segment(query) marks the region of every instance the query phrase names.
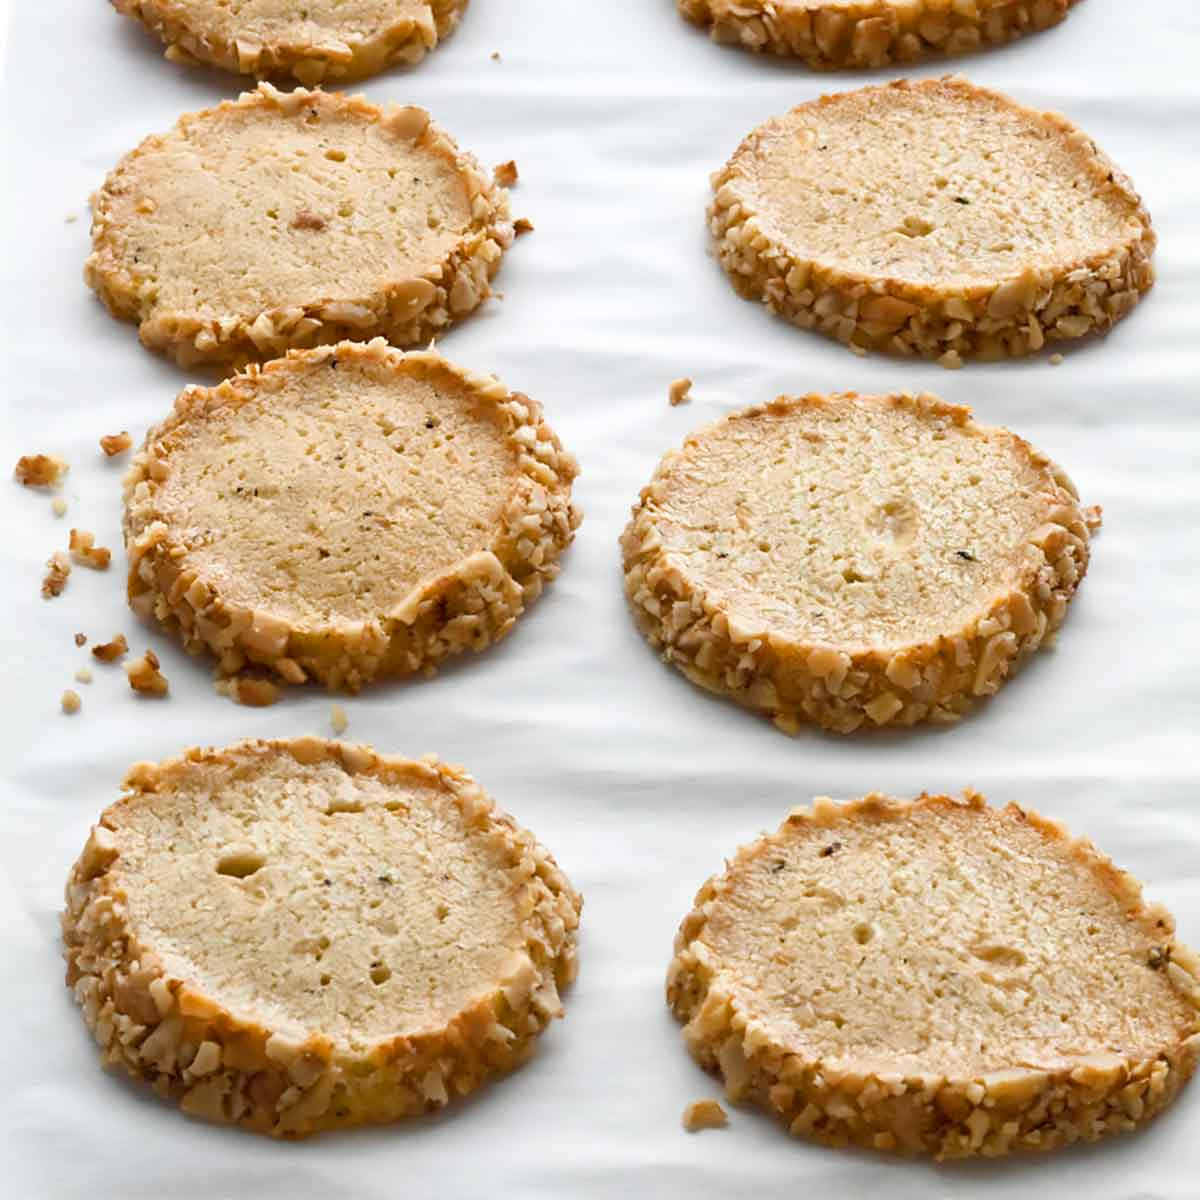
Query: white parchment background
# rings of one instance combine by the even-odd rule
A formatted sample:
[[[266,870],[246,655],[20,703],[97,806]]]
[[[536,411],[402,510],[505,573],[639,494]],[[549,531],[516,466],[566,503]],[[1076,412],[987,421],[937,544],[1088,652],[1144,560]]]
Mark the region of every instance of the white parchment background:
[[[945,372],[934,366],[854,356],[738,300],[705,250],[707,176],[760,119],[865,76],[822,77],[713,46],[678,18],[671,0],[475,0],[459,32],[418,70],[392,72],[363,85],[372,100],[421,103],[488,165],[513,156],[522,170],[515,207],[538,227],[510,253],[498,282],[506,298],[444,339],[443,351],[538,397],[584,468],[577,495],[587,517],[560,580],[503,645],[426,683],[380,687],[347,703],[351,737],[412,755],[430,750],[469,766],[492,793],[546,842],[586,896],[579,982],[531,1064],[448,1113],[402,1126],[284,1146],[192,1122],[105,1073],[63,985],[56,921],[67,868],[131,760],[166,756],[191,743],[328,731],[329,697],[298,689],[272,710],[241,709],[214,695],[208,671],[125,609],[119,531],[121,461],[103,461],[96,438],[126,427],[140,438],[188,377],[140,348],[133,328],[113,322],[80,281],[89,241],[86,198],[121,154],[180,114],[241,90],[235,77],[166,63],[157,44],[100,0],[37,0],[12,6],[4,61],[3,462],[42,450],[69,458],[69,517],[56,522],[44,496],[3,483],[4,719],[0,724],[0,1192],[15,1197],[193,1198],[694,1196],[1188,1198],[1200,1196],[1200,1084],[1141,1136],[1038,1160],[948,1168],[824,1150],[788,1139],[763,1115],[737,1110],[730,1131],[689,1137],[678,1126],[683,1104],[714,1089],[688,1058],[661,995],[674,929],[700,883],[735,848],[814,795],[977,787],[997,801],[1021,800],[1089,835],[1177,913],[1183,937],[1200,944],[1200,793],[1196,760],[1199,717],[1197,349],[1200,9],[1190,0],[1083,0],[1060,28],[996,52],[915,72],[954,70],[1075,119],[1133,175],[1160,231],[1159,282],[1148,300],[1105,341],[1072,350],[1056,370],[1044,358]],[[615,539],[657,458],[695,426],[784,390],[929,388],[1027,436],[1069,468],[1087,501],[1104,504],[1106,524],[1059,645],[956,729],[841,738],[809,733],[794,739],[700,692],[654,659],[624,612]],[[172,683],[168,702],[138,701],[118,668],[98,668],[91,687],[73,684],[75,630],[155,648]],[[61,599],[40,600],[41,565],[75,522],[118,550],[111,572],[76,570]],[[682,373],[696,378],[694,405],[669,409],[666,385]],[[74,685],[84,698],[78,718],[58,715],[59,694]]]

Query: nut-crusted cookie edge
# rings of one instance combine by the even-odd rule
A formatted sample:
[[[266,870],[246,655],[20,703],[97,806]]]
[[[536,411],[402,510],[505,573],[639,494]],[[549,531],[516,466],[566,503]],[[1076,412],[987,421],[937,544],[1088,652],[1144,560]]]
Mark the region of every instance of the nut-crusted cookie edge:
[[[985,99],[1037,121],[1071,145],[1088,175],[1126,207],[1138,233],[1085,257],[1051,267],[1032,262],[994,283],[965,287],[919,284],[800,259],[766,233],[738,167],[740,158],[754,153],[758,137],[771,120],[750,133],[726,165],[712,176],[713,199],[708,210],[709,226],[722,266],[742,298],[762,301],[769,310],[801,328],[821,332],[858,351],[876,350],[906,357],[920,356],[953,368],[969,357],[989,360],[1037,352],[1048,342],[1074,339],[1109,329],[1135,306],[1155,280],[1151,257],[1157,241],[1148,213],[1131,182],[1085,133],[1058,114],[1027,109],[1009,98],[956,76],[917,82],[906,80],[826,96],[797,108],[828,106],[860,93],[890,89],[945,92],[948,99]]]
[[[1059,627],[1089,561],[1089,530],[1073,484],[1063,470],[1018,436],[1004,429],[977,426],[966,407],[947,404],[934,395],[861,396],[851,393],[781,398],[728,416],[688,436],[681,450],[667,452],[641,494],[621,539],[626,595],[638,627],[665,661],[676,666],[696,684],[768,715],[784,732],[796,733],[806,721],[843,734],[863,726],[910,725],[923,720],[954,722],[966,712],[975,698],[995,694],[1014,667]],[[841,403],[873,403],[903,406],[922,418],[943,420],[977,437],[1000,437],[1045,476],[1045,510],[1043,522],[1030,531],[1026,560],[1008,592],[997,596],[963,625],[934,639],[887,650],[796,640],[738,622],[669,560],[656,527],[655,502],[668,477],[690,448],[720,426],[804,407]]]
[[[1140,884],[1084,839],[1074,839],[1062,825],[1012,804],[994,813],[1029,823],[1095,872],[1098,883],[1126,903],[1129,919],[1152,924],[1165,940],[1162,963],[1174,988],[1198,1009],[1193,1031],[1152,1059],[1140,1060],[1111,1055],[1081,1056],[1077,1064],[1050,1072],[1017,1065],[976,1078],[865,1073],[860,1076],[824,1068],[821,1060],[807,1062],[773,1041],[765,1027],[741,1010],[700,938],[712,903],[728,888],[728,873],[712,876],[700,889],[677,934],[666,986],[667,1004],[682,1023],[688,1050],[703,1067],[723,1075],[729,1099],[749,1098],[778,1116],[791,1133],[836,1146],[856,1145],[878,1150],[931,1154],[941,1159],[1047,1150],[1136,1128],[1166,1107],[1194,1071],[1200,1056],[1200,956],[1174,939],[1174,921],[1163,908],[1145,903]],[[900,801],[875,793],[845,805],[819,797],[810,809],[795,809],[778,831],[740,849],[730,867],[760,853],[794,823],[833,828],[862,814],[900,816],[915,806],[988,808],[982,796],[968,790],[961,799],[924,794],[913,801]]]
[[[542,405],[521,393],[512,393],[493,376],[464,370],[431,351],[400,353],[379,339],[294,352],[208,388],[189,387],[178,396],[173,413],[148,433],[125,478],[125,542],[129,559],[128,598],[135,613],[153,616],[180,636],[189,652],[212,651],[224,676],[234,675],[249,663],[269,668],[290,684],[315,678],[329,687],[355,691],[375,677],[431,673],[447,656],[469,649],[477,651],[507,635],[520,614],[560,572],[560,556],[571,542],[582,517],[571,500],[571,483],[578,473],[578,465],[543,419]],[[519,479],[503,508],[491,548],[477,552],[417,587],[392,613],[372,621],[336,624],[318,629],[295,626],[277,616],[232,603],[189,564],[187,546],[177,540],[156,503],[165,466],[157,448],[162,436],[213,409],[254,399],[259,381],[290,372],[303,373],[336,357],[407,371],[447,372],[496,412],[518,457]]]
[[[710,32],[714,41],[780,56],[799,58],[816,70],[871,69],[894,63],[910,63],[931,55],[967,53],[987,46],[1001,45],[1024,34],[1044,30],[1062,21],[1075,0],[1020,0],[1016,2],[931,5],[925,0],[900,6],[887,0],[863,0],[849,4],[781,4],[768,0],[676,0],[681,15]]]
[[[84,277],[115,318],[137,322],[143,345],[165,353],[183,366],[205,363],[239,365],[278,356],[289,349],[381,336],[400,348],[423,345],[478,308],[492,293],[490,284],[515,236],[507,190],[497,187],[473,156],[467,153],[418,106],[378,108],[363,97],[300,88],[284,93],[265,83],[218,107],[184,114],[175,128],[238,108],[276,112],[285,120],[317,105],[330,115],[345,111],[382,125],[394,137],[410,140],[451,162],[466,187],[472,210],[470,225],[446,257],[419,277],[390,280],[372,294],[351,299],[314,296],[300,304],[242,313],[158,312],[155,307],[155,280],[137,279],[119,253],[112,231],[120,226],[113,210],[114,199],[127,185],[125,177],[141,156],[159,149],[165,135],[151,135],[119,162],[92,198],[92,252],[85,264]]]
[[[387,1121],[438,1108],[477,1087],[487,1076],[513,1067],[532,1051],[537,1035],[562,1011],[558,990],[576,977],[576,933],[582,902],[547,850],[492,802],[467,773],[428,757],[418,762],[380,755],[368,747],[305,737],[282,742],[246,741],[220,751],[194,748],[167,762],[135,764],[124,781],[125,796],[100,816],[68,878],[62,925],[68,985],[100,1047],[103,1062],[144,1080],[191,1115],[279,1137],[298,1138],[324,1130]],[[356,1053],[315,1032],[304,1039],[229,1011],[191,982],[168,974],[152,945],[143,945],[128,921],[121,870],[117,810],[167,785],[181,773],[284,753],[303,763],[335,761],[348,773],[409,773],[439,784],[470,826],[486,831],[504,854],[523,917],[524,945],[512,955],[496,985],[438,1030],[380,1040]]]
[[[398,20],[372,31],[370,35],[327,40],[318,44],[276,41],[263,43],[245,38],[224,39],[197,23],[195,5],[178,0],[111,0],[118,12],[137,19],[166,45],[166,58],[179,63],[204,63],[243,74],[266,78],[292,76],[304,85],[359,80],[378,73],[397,63],[416,64],[453,32],[470,0],[428,0],[424,18]]]

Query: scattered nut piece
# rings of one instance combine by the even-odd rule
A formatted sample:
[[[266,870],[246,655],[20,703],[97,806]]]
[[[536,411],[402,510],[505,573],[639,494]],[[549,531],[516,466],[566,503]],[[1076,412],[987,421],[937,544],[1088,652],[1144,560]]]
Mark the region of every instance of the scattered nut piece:
[[[117,434],[104,435],[99,440],[100,446],[106,456],[111,457],[123,453],[131,447],[133,439],[128,431],[123,431]]]
[[[689,1132],[695,1132],[707,1129],[724,1128],[728,1123],[727,1114],[719,1102],[713,1099],[705,1099],[691,1102],[685,1109],[683,1115],[683,1126]]]
[[[100,661],[110,663],[123,656],[128,650],[127,640],[123,634],[118,633],[111,641],[94,646],[92,652],[94,657]]]
[[[62,517],[67,512],[67,501],[61,496],[55,496],[52,501],[51,505],[53,513],[56,517]]]
[[[247,675],[240,675],[225,679],[219,679],[216,683],[217,692],[228,697],[240,705],[252,707],[267,707],[277,702],[282,693],[281,687],[270,679]]]
[[[689,403],[691,399],[690,390],[692,386],[692,379],[683,377],[673,381],[669,387],[668,395],[670,405],[674,407]]]
[[[168,681],[159,669],[160,663],[155,653],[148,649],[141,657],[126,665],[125,669],[131,689],[140,694],[158,697],[164,697],[168,691]]]
[[[495,166],[493,173],[494,182],[499,186],[509,188],[515,186],[519,179],[519,172],[515,161],[510,160]]]
[[[1064,360],[1064,356],[1060,353],[1054,353],[1049,358],[1050,365],[1055,366],[1061,365]]]
[[[78,218],[78,214],[74,213],[69,213],[64,219],[66,224],[71,224],[77,222]]]
[[[70,531],[69,547],[72,559],[77,563],[98,570],[107,570],[111,560],[111,550],[105,547],[95,545],[94,535],[90,531],[74,529]]]
[[[63,460],[52,455],[37,454],[22,456],[18,459],[14,472],[15,479],[26,487],[52,487],[57,485],[63,476],[69,469],[69,465]]]
[[[90,668],[83,666],[76,671],[74,678],[79,682],[85,684],[90,684],[93,680],[94,676]]]
[[[497,62],[501,61],[501,55],[499,51],[494,51],[490,56],[492,60]]]
[[[518,237],[534,231],[534,225],[528,218],[517,218],[514,222],[514,235]]]
[[[82,705],[80,696],[73,690],[67,689],[62,693],[61,700],[61,709],[65,714],[72,715],[80,711]]]
[[[77,647],[81,647],[87,643],[87,635],[81,632],[77,632],[74,636],[74,642]]]
[[[58,597],[64,589],[71,571],[71,567],[66,555],[61,551],[56,551],[47,562],[47,572],[42,583],[41,593],[44,598]]]
[[[1101,505],[1091,505],[1084,508],[1083,513],[1086,525],[1090,534],[1094,534],[1099,531],[1103,523],[1103,510]]]
[[[339,736],[345,732],[348,726],[348,717],[343,707],[339,704],[332,704],[331,715],[331,725],[334,732]]]

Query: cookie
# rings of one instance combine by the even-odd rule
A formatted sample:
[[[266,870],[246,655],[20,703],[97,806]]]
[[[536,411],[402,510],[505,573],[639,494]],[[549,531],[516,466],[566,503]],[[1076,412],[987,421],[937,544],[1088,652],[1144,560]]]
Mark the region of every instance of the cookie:
[[[1045,344],[1106,330],[1132,309],[1154,280],[1150,258],[1156,242],[1148,214],[1132,185],[1088,137],[1059,115],[1034,111],[958,77],[918,82],[901,81],[823,97],[766,122],[747,137],[727,165],[713,176],[709,221],[721,263],[739,293],[803,328],[817,330],[858,350],[922,356],[955,368],[967,357],[992,359],[1038,351]]]
[[[995,694],[1015,666],[1058,628],[1089,561],[1089,530],[1071,481],[1053,462],[1008,430],[977,426],[966,409],[927,395],[846,395],[788,397],[726,417],[666,455],[637,503],[622,539],[626,593],[639,628],[663,657],[699,685],[766,714],[789,733],[808,721],[833,731],[958,718],[976,697]]]
[[[62,925],[69,986],[101,1048],[104,1063],[143,1080],[192,1115],[285,1139],[395,1119],[438,1108],[526,1057],[550,1019],[562,1014],[558,990],[576,975],[575,941],[581,901],[544,847],[489,800],[467,773],[428,757],[418,762],[376,754],[372,749],[309,737],[279,742],[245,741],[222,751],[190,749],[180,759],[134,765],[124,783],[124,796],[102,813],[69,877]]]
[[[896,63],[908,63],[932,54],[955,54],[1002,44],[1026,33],[1046,29],[1064,20],[1074,0],[916,0],[676,0],[681,14],[709,32],[715,41],[782,56],[799,58],[814,69],[868,69]]]
[[[1174,939],[1174,920],[1161,908],[1144,902],[1139,884],[1084,840],[1073,840],[1061,826],[1014,805],[996,810],[970,792],[962,800],[927,795],[907,804],[875,794],[845,806],[824,799],[794,812],[777,831],[740,850],[724,872],[705,883],[678,934],[667,983],[667,998],[699,1063],[723,1074],[730,1099],[749,1098],[777,1114],[792,1133],[836,1146],[855,1146],[952,1158],[1054,1148],[1132,1130],[1161,1111],[1190,1077],[1200,1056],[1200,958]]]
[[[140,21],[167,45],[166,57],[180,63],[203,63],[262,78],[290,76],[307,85],[365,78],[398,63],[416,64],[454,30],[469,0],[306,0],[303,7],[278,0],[243,0],[235,5],[226,0],[111,0],[118,11]]]
[[[185,115],[168,134],[150,137],[120,162],[93,198],[92,250],[84,276],[114,316],[137,322],[142,343],[187,365],[202,362],[229,364],[277,356],[288,349],[381,335],[397,346],[423,345],[490,297],[490,281],[514,235],[507,195],[418,107],[380,109],[360,97],[300,89],[285,94],[263,84],[257,90],[207,110]]]
[[[185,388],[168,419],[150,430],[125,479],[125,542],[129,557],[128,598],[137,614],[156,617],[194,653],[211,651],[226,677],[253,663],[294,684],[310,678],[352,692],[376,677],[429,673],[451,653],[480,649],[501,638],[559,570],[559,560],[581,518],[569,499],[577,465],[542,418],[541,405],[486,375],[465,371],[432,352],[400,353],[378,340],[296,352],[209,388]]]

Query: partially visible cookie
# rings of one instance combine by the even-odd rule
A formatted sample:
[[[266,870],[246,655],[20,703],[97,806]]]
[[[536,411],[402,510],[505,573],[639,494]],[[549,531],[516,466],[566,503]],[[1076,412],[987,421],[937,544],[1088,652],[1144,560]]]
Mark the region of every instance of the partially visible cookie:
[[[970,356],[989,359],[1026,354],[1047,344],[1107,330],[1132,309],[1154,281],[1150,257],[1157,242],[1149,216],[1131,183],[1083,132],[1059,115],[1032,110],[959,77],[867,87],[805,103],[755,129],[713,179],[709,222],[721,263],[737,291],[805,329],[820,331],[856,349],[935,358],[952,368]]]
[[[200,62],[266,79],[291,75],[305,85],[354,80],[373,75],[397,63],[417,63],[454,30],[469,0],[307,0],[301,5],[280,0],[131,0],[111,0],[116,10],[139,20],[167,45],[167,57],[177,62]]]
[[[376,677],[429,673],[450,654],[480,649],[508,634],[517,618],[559,571],[559,560],[581,518],[569,498],[578,466],[543,419],[540,405],[489,376],[463,370],[432,352],[399,353],[380,340],[296,352],[210,388],[188,388],[178,397],[173,414],[150,431],[125,480],[130,605],[176,631],[190,651],[216,654],[221,672],[230,676],[249,664],[267,667],[289,683],[313,678],[333,688],[355,690]]]
[[[68,879],[62,927],[68,965],[67,982],[109,1065],[144,1080],[190,1115],[288,1139],[437,1109],[525,1058],[550,1019],[562,1015],[558,989],[573,980],[580,899],[545,848],[491,802],[466,772],[428,757],[418,762],[380,755],[369,749],[310,737],[281,742],[250,741],[131,768],[122,798],[101,815]]]
[[[626,594],[639,627],[658,651],[697,684],[765,714],[790,733],[808,721],[839,733],[874,726],[957,719],[977,697],[995,694],[1016,665],[1059,627],[1089,560],[1089,529],[1070,480],[1058,466],[1008,430],[978,426],[968,410],[927,395],[847,395],[788,397],[728,417],[687,438],[681,450],[668,453],[640,497],[622,540]]]
[[[1001,44],[1026,33],[1046,29],[1062,21],[1075,0],[826,0],[676,0],[681,13],[697,25],[709,29],[714,40],[772,54],[799,58],[812,68],[824,70],[843,68],[863,69],[913,61],[931,54],[955,54]]]
[[[381,335],[399,347],[424,344],[490,297],[490,281],[514,235],[507,194],[418,107],[380,109],[360,97],[300,89],[284,94],[265,84],[233,101],[182,117],[169,133],[148,138],[120,162],[93,198],[92,250],[84,275],[115,317],[137,322],[142,342],[186,365],[204,361],[226,364],[273,357],[291,348]]]
[[[723,1074],[730,1099],[748,1097],[777,1114],[792,1133],[826,1143],[951,1158],[1047,1149],[1133,1130],[1160,1112],[1191,1076],[1200,1057],[1200,957],[1177,941],[1171,915],[1143,900],[1140,885],[1084,840],[1072,840],[1063,827],[1012,804],[999,811],[969,792],[962,800],[926,795],[909,804],[875,794],[845,806],[821,799],[738,853],[723,872],[703,885],[679,931],[667,983],[667,1001],[684,1026],[688,1048],[703,1066]]]

